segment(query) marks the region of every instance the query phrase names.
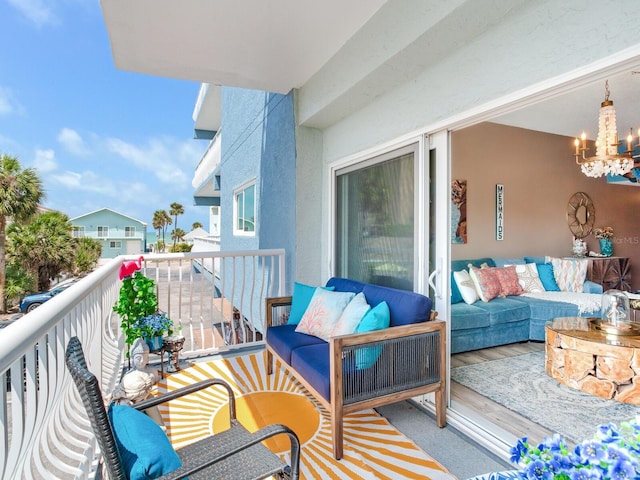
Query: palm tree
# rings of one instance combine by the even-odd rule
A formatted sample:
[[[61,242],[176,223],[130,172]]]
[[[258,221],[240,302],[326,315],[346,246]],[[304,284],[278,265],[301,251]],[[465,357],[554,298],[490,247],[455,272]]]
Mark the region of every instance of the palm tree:
[[[4,293],[6,276],[6,230],[8,221],[18,222],[25,221],[36,213],[39,204],[45,197],[42,186],[42,182],[35,169],[29,168],[22,170],[17,158],[3,153],[0,159],[0,312],[6,312],[5,297]]]
[[[203,224],[197,221],[192,223],[192,231],[198,228],[203,228]]]
[[[38,291],[44,291],[49,289],[51,281],[62,273],[72,271],[78,245],[71,236],[71,226],[68,221],[68,217],[60,212],[47,212],[34,217],[32,221],[24,225],[16,224],[10,225],[7,230],[7,236],[10,244],[11,260],[21,265],[36,280]]]
[[[186,233],[183,229],[179,228],[175,228],[171,233],[171,236],[174,241],[174,245],[175,247],[175,242],[179,240],[181,241],[183,240]]]
[[[169,214],[174,216],[175,220],[174,225],[174,229],[177,229],[177,221],[178,215],[183,214],[184,214],[184,209],[182,205],[176,202],[173,202],[172,204],[171,202]],[[174,235],[174,239],[173,246],[175,249],[175,247],[177,239]]]
[[[162,250],[164,250],[164,245],[166,244],[165,239],[166,232],[167,226],[173,224],[171,219],[165,210],[156,210],[153,215],[152,224],[154,229],[158,230],[158,242],[159,244],[162,237]]]

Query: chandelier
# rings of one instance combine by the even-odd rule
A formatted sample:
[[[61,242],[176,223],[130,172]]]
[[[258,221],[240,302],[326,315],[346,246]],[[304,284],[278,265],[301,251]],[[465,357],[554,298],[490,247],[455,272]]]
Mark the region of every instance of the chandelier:
[[[633,139],[631,131],[626,140],[627,150],[619,154],[619,148],[622,144],[618,139],[615,110],[612,101],[608,99],[610,94],[608,80],[605,85],[605,100],[601,103],[595,156],[587,156],[586,133],[582,132],[580,139],[576,138],[574,142],[576,163],[581,166],[582,173],[590,177],[597,178],[603,175],[617,175],[622,176],[627,174],[634,168],[634,158],[640,155],[633,155],[632,143]],[[640,140],[636,146],[640,146]],[[638,132],[640,137],[640,129]]]

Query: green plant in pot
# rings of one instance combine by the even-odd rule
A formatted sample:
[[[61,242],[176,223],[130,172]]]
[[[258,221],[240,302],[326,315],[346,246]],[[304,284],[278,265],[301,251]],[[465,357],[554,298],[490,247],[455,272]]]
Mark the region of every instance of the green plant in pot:
[[[130,276],[125,277],[119,292],[119,297],[114,306],[113,309],[119,316],[121,320],[121,328],[125,336],[125,341],[128,346],[132,345],[136,338],[143,337],[143,333],[135,324],[136,320],[155,314],[158,309],[158,302],[155,284],[154,280],[147,277],[138,270]],[[130,355],[127,350],[127,357]]]

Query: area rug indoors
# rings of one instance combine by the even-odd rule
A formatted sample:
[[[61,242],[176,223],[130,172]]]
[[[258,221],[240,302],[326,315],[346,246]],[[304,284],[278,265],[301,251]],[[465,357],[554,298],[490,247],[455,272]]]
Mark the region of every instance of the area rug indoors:
[[[453,475],[373,410],[366,410],[344,417],[344,456],[339,462],[333,459],[329,413],[311,396],[299,382],[278,365],[271,377],[266,374],[264,353],[196,364],[159,382],[159,392],[171,390],[205,379],[215,377],[224,379],[234,387],[238,420],[251,432],[270,423],[285,424],[295,431],[301,441],[301,479],[388,479],[409,478],[432,479],[456,479]],[[160,410],[171,442],[177,448],[207,436],[228,425],[228,400],[224,389],[213,387],[171,402],[171,406],[163,405]],[[267,446],[288,461],[289,451],[288,437],[280,436],[266,442]]]
[[[618,424],[622,421],[629,420],[640,414],[639,407],[593,396],[563,385],[547,375],[545,371],[545,353],[541,351],[502,359],[453,368],[451,374],[451,379],[465,386],[542,426],[550,430],[561,434],[570,441],[577,442],[592,437],[599,424],[612,422]]]

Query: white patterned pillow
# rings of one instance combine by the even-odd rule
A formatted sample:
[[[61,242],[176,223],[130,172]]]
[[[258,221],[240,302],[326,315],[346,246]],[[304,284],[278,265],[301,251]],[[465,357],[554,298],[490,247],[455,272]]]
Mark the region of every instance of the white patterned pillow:
[[[338,292],[325,290],[321,288],[317,288],[311,299],[310,303],[295,330],[297,332],[319,337],[326,341],[328,341],[335,326],[339,320],[344,310],[355,295],[353,292]]]
[[[579,293],[583,291],[584,282],[586,278],[588,264],[588,260],[574,259],[569,259],[553,258],[550,259],[553,266],[553,271],[556,282],[561,291],[571,292],[575,292]]]
[[[538,271],[535,263],[528,263],[523,265],[514,265],[518,279],[520,285],[526,293],[541,293],[546,291],[539,277]]]
[[[473,281],[470,276],[468,271],[463,270],[461,271],[453,272],[453,276],[457,286],[465,303],[472,304],[476,302],[479,298]]]
[[[349,302],[330,334],[330,337],[354,333],[360,322],[365,315],[371,308],[366,299],[365,295],[361,291]]]

